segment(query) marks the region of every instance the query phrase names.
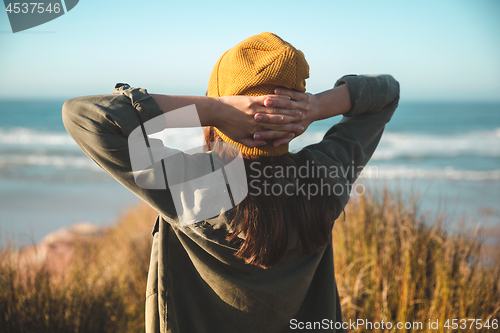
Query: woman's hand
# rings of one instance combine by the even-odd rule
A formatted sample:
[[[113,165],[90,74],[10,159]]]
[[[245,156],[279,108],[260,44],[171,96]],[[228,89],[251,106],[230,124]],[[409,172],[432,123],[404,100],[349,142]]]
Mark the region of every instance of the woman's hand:
[[[325,119],[345,113],[349,111],[351,107],[349,87],[346,83],[335,88],[327,90],[317,94],[304,93],[293,90],[282,88],[276,88],[275,93],[279,96],[287,96],[291,99],[278,99],[266,100],[265,106],[283,109],[297,109],[301,111],[301,115],[293,122],[302,126],[302,130],[295,132],[293,137],[282,137],[280,132],[276,133],[271,131],[261,131],[254,134],[254,139],[274,140],[272,145],[277,146],[288,143],[295,137],[302,134],[308,127],[313,122],[318,120]],[[255,115],[256,122],[269,123],[279,123],[279,120],[264,113],[259,113]]]
[[[309,125],[317,119],[318,105],[319,101],[317,96],[309,93],[305,93],[283,88],[279,88],[274,91],[279,97],[287,96],[291,99],[278,98],[272,99],[267,99],[264,104],[268,107],[272,107],[282,109],[296,109],[300,111],[300,115],[295,118],[294,122],[302,127],[302,129],[296,132],[291,137],[287,136],[283,136],[284,132],[272,131],[261,131],[254,134],[255,139],[273,140],[274,147],[288,143],[294,138],[302,134],[307,129]],[[272,116],[267,113],[258,113],[254,116],[256,121],[262,123],[279,123],[280,119]]]
[[[202,126],[215,126],[232,140],[239,142],[250,148],[267,144],[266,140],[272,140],[275,147],[289,142],[296,136],[302,134],[313,121],[327,118],[338,114],[348,112],[351,106],[348,86],[345,84],[336,88],[314,95],[283,88],[276,89],[276,95],[267,95],[255,97],[249,96],[227,96],[215,98],[196,96],[180,96],[151,94],[163,112],[168,112],[195,103]]]
[[[268,95],[255,97],[249,96],[226,96],[217,98],[213,98],[204,96],[180,96],[156,94],[150,94],[157,103],[162,111],[166,113],[188,105],[195,104],[197,109],[198,115],[202,126],[215,126],[231,139],[251,148],[267,144],[264,139],[257,139],[253,137],[255,133],[261,131],[269,131],[274,133],[273,139],[280,138],[285,138],[289,140],[293,137],[295,133],[303,131],[302,125],[296,123],[300,118],[301,113],[290,105],[287,107],[273,106],[266,107],[265,104],[276,100],[289,100],[290,96],[284,96]],[[259,122],[253,117],[257,114],[265,114],[269,122]]]
[[[233,140],[238,142],[250,148],[267,144],[264,138],[259,138],[254,136],[255,133],[260,132],[273,133],[272,139],[291,140],[296,133],[300,133],[304,130],[303,125],[299,123],[302,113],[297,109],[293,103],[271,105],[278,101],[286,101],[290,102],[290,96],[265,95],[256,97],[248,96],[225,96],[217,98],[218,102],[215,110],[212,110],[215,118],[212,119],[213,126],[215,126],[226,135]],[[266,122],[261,122],[256,115],[265,116]]]

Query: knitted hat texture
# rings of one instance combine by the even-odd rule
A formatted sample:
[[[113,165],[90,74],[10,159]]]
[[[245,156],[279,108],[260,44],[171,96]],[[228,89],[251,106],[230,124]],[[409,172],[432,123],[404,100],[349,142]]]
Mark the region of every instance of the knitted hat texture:
[[[305,93],[306,80],[309,76],[309,67],[303,53],[276,35],[268,32],[264,32],[247,39],[225,52],[219,59],[214,67],[209,80],[207,96],[214,97],[237,95],[257,96],[269,94],[273,94],[276,87],[283,87],[296,90]],[[288,152],[288,144],[277,147],[273,147],[272,143],[261,147],[250,148],[232,140],[215,128],[222,140],[241,150],[243,154],[258,156],[279,156]]]

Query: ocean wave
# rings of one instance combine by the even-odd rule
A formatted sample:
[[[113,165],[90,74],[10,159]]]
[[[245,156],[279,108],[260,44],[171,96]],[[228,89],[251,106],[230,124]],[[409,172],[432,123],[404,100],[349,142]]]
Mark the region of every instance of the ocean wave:
[[[23,146],[27,147],[31,146],[35,147],[64,148],[78,148],[75,142],[68,133],[62,132],[53,132],[41,131],[28,128],[18,127],[17,128],[7,129],[0,128],[0,146]],[[161,139],[172,148],[179,149],[187,149],[202,146],[203,142],[203,133],[201,128],[172,128],[150,135],[152,137]]]
[[[25,128],[19,128],[5,129],[0,129],[0,144],[9,145],[26,145],[41,146],[39,145],[48,146],[76,146],[76,144],[69,134],[65,133],[50,132],[46,132]]]
[[[372,157],[373,160],[391,160],[399,158],[445,158],[463,156],[488,157],[500,157],[500,127],[492,130],[476,131],[467,132],[459,134],[435,134],[415,133],[385,132],[382,137],[378,147]],[[297,151],[307,145],[320,142],[325,134],[322,132],[308,131],[291,142],[290,147],[292,151]]]
[[[374,160],[389,160],[397,158],[419,158],[436,157],[440,158],[449,157],[467,156],[488,157],[500,157],[500,127],[493,130],[468,132],[460,134],[439,135],[435,134],[401,133],[388,132],[384,134],[379,145],[372,158]]]
[[[372,166],[368,165],[360,174],[360,178],[381,179],[435,179],[458,180],[483,181],[490,180],[500,180],[500,170],[473,170],[457,169],[451,166],[443,168],[418,168],[405,165],[389,166]],[[29,167],[46,166],[61,170],[62,169],[82,169],[90,171],[101,171],[98,165],[85,156],[79,157],[49,156],[31,155],[8,155],[6,156],[0,156],[0,169],[25,166]]]
[[[390,160],[400,158],[442,158],[464,156],[491,157],[500,157],[500,127],[492,130],[476,131],[457,134],[433,134],[415,133],[385,132],[378,147],[373,156],[372,160]],[[72,150],[79,149],[68,133],[60,132],[45,132],[26,128],[0,129],[0,146],[22,146],[26,149],[43,147],[53,149]],[[180,129],[168,129],[150,136],[160,139],[171,148],[186,150],[192,148],[201,146],[203,141],[203,135],[200,128]],[[308,131],[290,143],[290,151],[297,151],[307,145],[321,141],[324,135],[323,131],[315,130],[312,125]]]
[[[0,157],[0,168],[4,168],[26,166],[47,166],[62,169],[70,168],[75,169],[85,169],[95,171],[101,170],[98,165],[87,157],[54,156],[46,155],[4,155]]]
[[[371,166],[367,166],[360,175],[360,178],[383,179],[434,179],[479,181],[496,180],[500,180],[500,170],[472,170],[456,169],[452,167],[438,168],[414,168],[407,166],[399,165],[401,166],[387,166],[381,167]]]

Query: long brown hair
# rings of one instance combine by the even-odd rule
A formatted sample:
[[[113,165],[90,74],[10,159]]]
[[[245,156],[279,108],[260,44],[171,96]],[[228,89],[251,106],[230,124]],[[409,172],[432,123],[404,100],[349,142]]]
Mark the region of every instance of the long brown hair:
[[[243,156],[245,165],[248,183],[252,185],[246,198],[237,206],[235,216],[231,223],[227,240],[239,243],[240,247],[235,256],[244,259],[246,263],[265,268],[269,268],[281,261],[292,247],[297,246],[299,251],[299,255],[308,255],[319,251],[331,241],[331,230],[334,220],[340,213],[334,210],[334,202],[335,198],[331,195],[315,195],[312,199],[300,191],[291,195],[276,194],[272,192],[264,192],[262,188],[259,194],[251,192],[266,181],[268,185],[266,189],[272,189],[275,184],[281,186],[286,182],[292,182],[298,186],[308,185],[313,183],[317,186],[326,186],[323,182],[327,177],[296,177],[292,179],[285,177],[277,177],[276,171],[283,171],[283,167],[297,169],[305,166],[309,166],[307,154],[300,152],[296,154],[288,153],[282,156],[270,157]],[[206,127],[204,132],[207,149],[211,149],[210,142],[222,142],[213,127]],[[265,177],[264,170],[271,171],[272,177]]]

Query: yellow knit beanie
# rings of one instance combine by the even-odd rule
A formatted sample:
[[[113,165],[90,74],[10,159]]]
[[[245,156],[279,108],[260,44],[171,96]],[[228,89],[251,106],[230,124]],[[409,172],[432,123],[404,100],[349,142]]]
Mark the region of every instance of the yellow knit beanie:
[[[276,35],[268,32],[264,32],[247,39],[225,52],[219,59],[215,65],[209,80],[207,96],[212,97],[217,97],[233,95],[259,96],[274,93],[275,88],[282,87],[299,91],[305,92],[305,81],[309,76],[309,67],[303,53]],[[288,152],[288,144],[277,147],[273,147],[272,143],[260,147],[250,148],[232,140],[216,128],[214,128],[223,141],[230,143],[245,154],[256,156],[279,156]]]

